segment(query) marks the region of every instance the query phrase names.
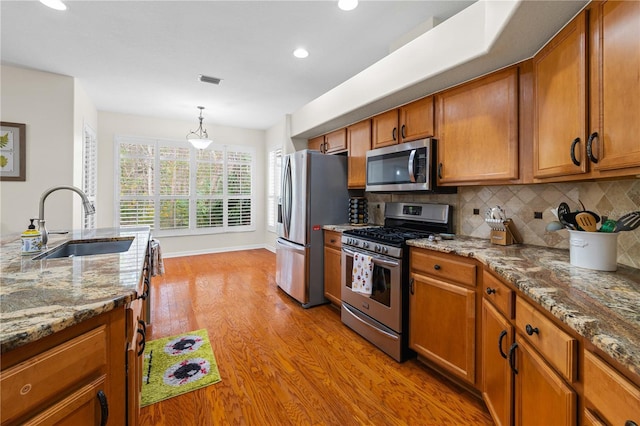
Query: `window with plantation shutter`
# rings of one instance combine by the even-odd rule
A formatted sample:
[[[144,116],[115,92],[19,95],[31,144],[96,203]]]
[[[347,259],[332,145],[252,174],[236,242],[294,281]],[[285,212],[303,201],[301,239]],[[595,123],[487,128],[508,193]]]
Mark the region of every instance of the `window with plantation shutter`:
[[[278,148],[269,152],[268,163],[268,177],[267,200],[267,229],[273,232],[277,231],[276,230],[278,199],[280,197],[281,179],[282,150]]]
[[[83,133],[83,166],[82,189],[92,204],[97,208],[96,204],[97,198],[97,138],[95,130],[86,124],[84,124]],[[83,229],[92,229],[96,228],[96,214],[86,215],[82,208],[82,225]]]
[[[182,235],[255,230],[253,185],[255,165],[255,149],[247,147],[235,147],[212,144],[208,149],[198,150],[181,141],[154,140],[126,137],[117,137],[117,146],[119,170],[116,185],[116,197],[118,201],[116,220],[118,226],[150,225],[156,235]]]

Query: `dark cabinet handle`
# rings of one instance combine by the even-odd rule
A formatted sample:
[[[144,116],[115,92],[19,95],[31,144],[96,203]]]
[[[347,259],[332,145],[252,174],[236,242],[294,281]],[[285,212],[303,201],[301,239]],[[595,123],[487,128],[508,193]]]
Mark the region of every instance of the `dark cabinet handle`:
[[[397,139],[396,134],[397,130],[396,126],[395,128],[394,126],[392,133],[392,138],[395,142]]]
[[[624,425],[625,426],[638,426],[638,425],[635,421],[631,420],[627,420]]]
[[[511,346],[509,350],[508,357],[509,365],[514,374],[518,374],[518,371],[515,366],[515,351],[518,346],[518,342],[514,342]]]
[[[442,267],[438,264],[435,264],[434,267],[435,270],[440,270],[441,268]]]
[[[405,130],[406,126],[403,124],[401,127],[401,138],[405,139],[404,138],[406,137]]]
[[[496,293],[496,289],[494,289],[489,287],[486,289],[486,293],[489,295],[494,294]]]
[[[415,294],[414,291],[414,278],[411,278],[410,281],[409,286],[410,284],[410,293],[411,295]]]
[[[499,352],[501,356],[505,359],[509,358],[508,357],[502,350],[502,344],[504,337],[506,337],[508,333],[507,334],[507,330],[503,330],[500,334],[499,336],[498,345]]]
[[[570,156],[572,161],[574,165],[579,166],[581,164],[579,160],[578,161],[575,155],[575,149],[576,145],[580,142],[580,138],[576,138],[572,143],[571,145],[570,152]]]
[[[100,425],[105,426],[107,423],[109,412],[107,397],[106,396],[102,390],[99,390],[96,395],[98,399],[100,405],[101,415]]]
[[[535,334],[539,334],[539,330],[536,326],[535,328],[533,327],[529,324],[527,324],[525,328],[526,333],[530,336],[532,336],[535,332]]]
[[[443,164],[441,163],[439,163],[438,168],[438,178],[441,179],[442,179],[442,172]]]
[[[137,353],[138,356],[141,356],[144,352],[146,345],[146,334],[145,330],[139,328],[135,331],[142,336],[142,340],[140,342],[140,348]]]
[[[598,163],[598,159],[593,155],[593,143],[594,139],[598,137],[598,133],[594,131],[589,137],[587,143],[587,156],[591,162],[596,163]]]

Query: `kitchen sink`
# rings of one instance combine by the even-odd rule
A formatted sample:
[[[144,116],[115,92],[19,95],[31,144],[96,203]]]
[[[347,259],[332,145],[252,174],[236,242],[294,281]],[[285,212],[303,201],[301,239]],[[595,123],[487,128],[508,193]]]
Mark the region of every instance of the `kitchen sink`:
[[[33,260],[37,260],[81,256],[88,256],[93,255],[119,253],[127,251],[130,247],[135,237],[131,236],[129,237],[103,238],[97,239],[88,239],[70,240],[59,245],[45,252],[34,257]]]

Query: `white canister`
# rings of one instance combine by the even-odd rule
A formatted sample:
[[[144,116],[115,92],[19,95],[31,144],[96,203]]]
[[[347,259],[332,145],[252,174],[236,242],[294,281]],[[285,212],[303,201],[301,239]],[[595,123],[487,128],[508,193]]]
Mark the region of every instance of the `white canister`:
[[[575,266],[594,270],[605,271],[617,271],[617,241],[619,233],[593,232],[579,231],[569,230],[570,238],[569,242],[570,246],[570,263]]]
[[[25,232],[21,234],[22,246],[22,250],[21,248],[22,255],[26,255],[38,253],[42,251],[42,237],[41,232],[36,229],[33,223],[34,219],[31,219],[31,223],[28,228]]]

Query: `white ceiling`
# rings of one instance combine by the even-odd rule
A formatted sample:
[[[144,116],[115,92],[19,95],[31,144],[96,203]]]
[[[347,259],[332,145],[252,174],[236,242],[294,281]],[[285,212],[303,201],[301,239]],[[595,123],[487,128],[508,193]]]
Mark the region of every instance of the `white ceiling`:
[[[77,77],[99,110],[194,121],[198,114],[197,105],[205,106],[205,123],[256,129],[267,129],[289,114],[378,61],[390,52],[390,47],[433,18],[444,20],[470,5],[475,1],[360,1],[359,7],[349,13],[339,10],[335,1],[67,1],[68,9],[62,12],[49,9],[35,0],[17,1],[2,0],[0,4],[1,63]],[[199,73],[224,79],[219,86],[202,83],[197,80]],[[309,57],[303,60],[293,57],[292,51],[301,45],[310,51]]]

